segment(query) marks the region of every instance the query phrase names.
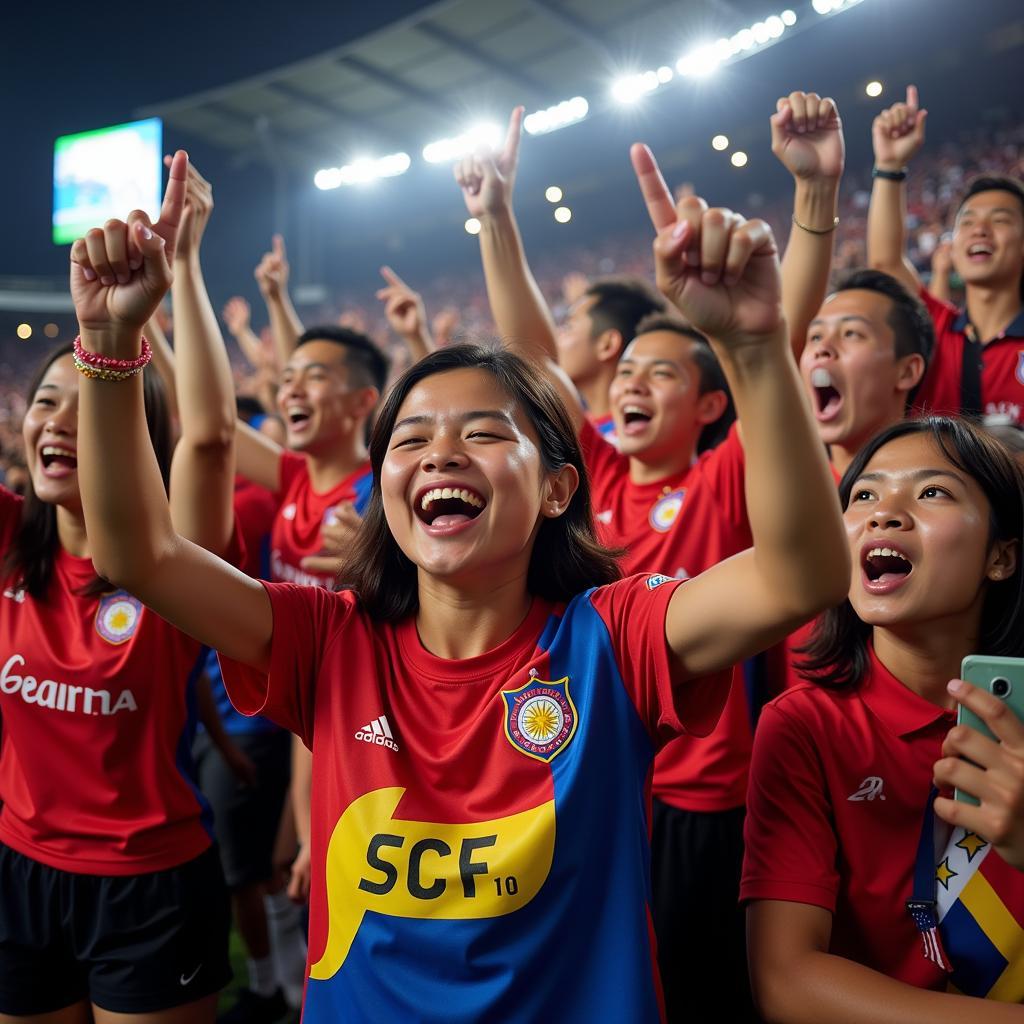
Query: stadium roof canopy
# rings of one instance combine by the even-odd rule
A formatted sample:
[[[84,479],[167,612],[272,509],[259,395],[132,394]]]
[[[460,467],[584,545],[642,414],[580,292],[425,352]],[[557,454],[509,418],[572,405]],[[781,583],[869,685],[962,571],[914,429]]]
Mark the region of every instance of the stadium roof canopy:
[[[303,169],[346,161],[364,152],[377,156],[402,150],[416,157],[427,142],[460,133],[470,118],[503,112],[519,101],[529,110],[548,107],[577,94],[605,95],[614,76],[660,63],[671,64],[692,43],[731,33],[786,3],[742,3],[720,0],[438,0],[378,30],[310,58],[218,88],[139,110],[139,116],[160,116],[174,129],[230,152],[240,166],[256,158]]]

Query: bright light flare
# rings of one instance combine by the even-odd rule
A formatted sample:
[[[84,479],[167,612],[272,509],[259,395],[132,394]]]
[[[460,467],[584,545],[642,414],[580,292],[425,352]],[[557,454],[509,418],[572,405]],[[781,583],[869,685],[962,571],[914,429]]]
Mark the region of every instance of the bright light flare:
[[[494,122],[481,122],[470,127],[458,136],[433,142],[424,147],[422,153],[425,160],[430,163],[448,163],[482,149],[488,149],[495,151],[501,146],[504,135],[502,127]]]
[[[367,184],[381,178],[398,176],[406,172],[412,163],[408,153],[400,152],[377,158],[362,157],[349,164],[333,168],[323,168],[314,175],[314,185],[321,190],[335,189],[343,185]]]
[[[563,224],[569,222],[572,217],[572,213],[571,209],[565,206],[558,206],[554,212],[554,217],[556,221]]]
[[[881,95],[883,91],[883,86],[881,82],[876,80],[874,80],[867,83],[865,87],[865,92],[867,96],[875,98]]]
[[[589,104],[585,97],[577,96],[552,106],[526,115],[523,124],[524,130],[531,135],[543,134],[560,129],[584,120],[589,112]]]
[[[613,98],[618,102],[624,104],[632,104],[644,96],[656,90],[660,85],[658,73],[652,69],[645,72],[623,76],[615,80],[611,90]]]
[[[560,187],[553,185],[547,188],[545,192],[545,199],[551,203],[559,203],[563,197],[563,192]]]
[[[478,235],[481,230],[481,223],[476,217],[471,217],[466,220],[464,224],[464,228],[467,233],[471,235]]]
[[[19,323],[16,329],[16,333],[19,339],[23,340],[27,340],[32,336],[33,330],[31,325],[27,323]]]
[[[727,149],[729,145],[729,138],[723,134],[717,134],[712,139],[711,144],[714,150],[719,151],[723,151]]]
[[[746,153],[738,150],[733,153],[730,158],[730,161],[733,166],[739,168],[746,166],[748,162],[748,157]]]

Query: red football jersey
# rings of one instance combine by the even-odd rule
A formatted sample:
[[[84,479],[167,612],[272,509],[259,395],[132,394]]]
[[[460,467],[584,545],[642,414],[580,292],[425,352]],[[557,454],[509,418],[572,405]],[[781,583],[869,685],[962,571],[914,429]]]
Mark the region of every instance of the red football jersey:
[[[922,955],[922,940],[904,904],[912,895],[914,866],[922,823],[932,784],[932,769],[955,714],[927,701],[901,684],[871,652],[870,671],[860,686],[839,691],[805,683],[788,690],[764,708],[755,737],[745,831],[746,851],[741,889],[741,900],[787,900],[821,907],[833,913],[830,951],[918,987],[946,989],[946,975]]]
[[[309,973],[303,1020],[317,1024],[338,1020],[413,1019],[426,1007],[449,1022],[518,1019],[658,1021],[660,1013],[649,911],[649,780],[654,750],[684,728],[701,735],[712,728],[727,690],[728,672],[673,688],[664,629],[667,606],[678,583],[661,576],[634,577],[581,594],[564,606],[536,599],[519,629],[496,648],[468,660],[443,660],[422,647],[413,617],[397,625],[372,622],[352,593],[268,583],[274,626],[269,676],[222,658],[226,686],[239,711],[265,715],[297,733],[313,750]]]
[[[209,807],[195,784],[190,749],[195,723],[194,681],[202,665],[200,644],[178,631],[123,590],[86,598],[79,591],[96,578],[92,562],[60,550],[46,602],[35,601],[10,578],[0,584],[0,704],[4,725],[0,755],[0,842],[37,861],[65,871],[88,874],[127,875],[167,869],[195,858],[211,844]],[[8,550],[21,516],[21,500],[0,486],[0,551]]]
[[[269,541],[280,503],[277,497],[270,491],[249,481],[243,477],[236,476],[233,500],[237,525],[244,543],[246,555],[245,562],[239,567],[246,573],[256,578],[269,578]]]
[[[935,350],[923,383],[916,397],[916,406],[920,411],[941,414],[958,414],[961,410],[962,363],[967,330],[971,329],[966,313],[951,304],[939,301],[922,288],[920,295],[932,318],[936,337]],[[981,396],[984,415],[1001,414],[1010,416],[1013,423],[1024,426],[1024,308],[1014,321],[999,335],[983,344],[981,351]]]
[[[701,455],[691,467],[674,477],[642,486],[631,482],[628,459],[603,440],[590,423],[584,423],[580,437],[592,487],[592,504],[601,541],[611,547],[625,548],[624,572],[658,572],[685,580],[752,545],[744,493],[744,452],[735,425],[721,445]],[[653,785],[654,796],[680,809],[698,811],[720,811],[740,806],[744,803],[752,737],[750,711],[741,666],[737,666],[726,706],[715,730],[702,740],[684,736],[666,747],[657,757]]]
[[[319,494],[312,488],[305,456],[285,451],[281,456],[279,506],[271,537],[271,580],[332,588],[336,582],[333,576],[311,573],[301,568],[301,560],[320,551],[320,528],[329,510],[339,503],[352,502],[358,514],[362,514],[370,493],[372,475],[368,462],[328,491]]]

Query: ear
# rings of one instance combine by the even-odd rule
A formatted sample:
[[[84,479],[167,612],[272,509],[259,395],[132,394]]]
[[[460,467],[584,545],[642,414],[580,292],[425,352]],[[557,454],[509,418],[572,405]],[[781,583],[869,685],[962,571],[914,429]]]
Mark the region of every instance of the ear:
[[[989,553],[986,571],[986,575],[989,580],[997,582],[1007,579],[1015,574],[1017,567],[1019,548],[1019,543],[1016,539],[1009,541],[995,541]]]
[[[546,518],[556,518],[562,515],[566,510],[579,485],[580,480],[579,475],[575,467],[567,464],[557,471],[547,474],[545,487],[542,495],[541,510],[541,515]]]
[[[907,394],[916,387],[924,377],[926,367],[924,358],[919,352],[903,357],[897,361],[897,390],[902,393]]]
[[[360,419],[369,416],[376,406],[380,398],[380,394],[377,388],[372,386],[368,386],[360,389],[354,393],[354,406],[353,415]]]
[[[699,396],[696,408],[698,422],[702,425],[707,425],[716,422],[724,413],[728,405],[728,396],[723,390],[714,390]]]
[[[596,339],[594,343],[594,350],[597,359],[602,362],[617,362],[625,348],[622,333],[615,329],[609,329],[602,332]]]

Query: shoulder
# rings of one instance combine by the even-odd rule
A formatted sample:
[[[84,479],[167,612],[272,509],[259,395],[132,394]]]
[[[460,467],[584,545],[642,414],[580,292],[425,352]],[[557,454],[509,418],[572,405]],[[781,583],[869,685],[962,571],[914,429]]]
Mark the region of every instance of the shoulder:
[[[923,285],[918,292],[918,297],[924,305],[932,320],[937,333],[949,329],[960,315],[960,310],[953,304],[936,298]]]
[[[743,466],[745,458],[745,453],[739,431],[739,422],[735,421],[730,427],[726,437],[717,445],[709,450],[702,453],[694,467],[695,472],[714,472],[728,466]]]
[[[762,723],[772,729],[803,735],[809,738],[824,737],[847,731],[851,724],[850,706],[859,701],[857,688],[835,689],[808,682],[803,682],[789,688],[765,705],[762,711]]]
[[[308,485],[309,479],[308,463],[305,456],[289,451],[282,451],[280,457],[280,468],[279,477],[281,494],[288,491],[304,482]]]

